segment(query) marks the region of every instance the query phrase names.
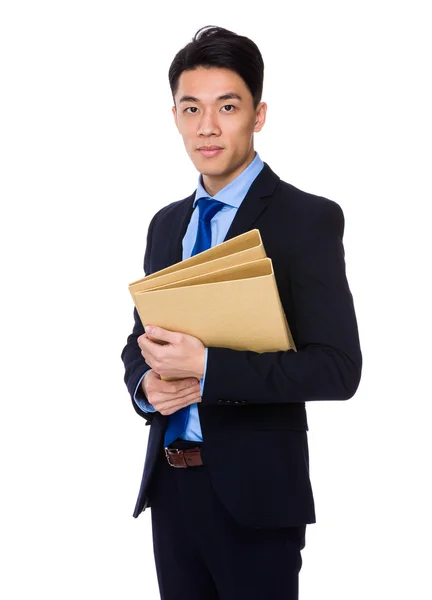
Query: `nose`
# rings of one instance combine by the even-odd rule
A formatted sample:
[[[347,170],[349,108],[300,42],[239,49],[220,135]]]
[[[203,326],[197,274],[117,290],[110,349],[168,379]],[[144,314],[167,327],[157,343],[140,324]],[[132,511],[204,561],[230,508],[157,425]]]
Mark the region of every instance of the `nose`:
[[[208,111],[203,111],[200,119],[198,125],[197,135],[204,137],[215,135],[220,135],[221,132],[220,129],[216,114],[210,110],[206,110]]]

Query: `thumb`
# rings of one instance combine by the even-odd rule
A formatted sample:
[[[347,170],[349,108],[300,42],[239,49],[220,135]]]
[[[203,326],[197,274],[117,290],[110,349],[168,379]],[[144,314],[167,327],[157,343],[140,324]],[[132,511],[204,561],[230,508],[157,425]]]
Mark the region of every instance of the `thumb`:
[[[149,325],[145,327],[145,333],[152,338],[158,340],[163,341],[167,343],[172,343],[174,340],[175,333],[161,327],[153,326]]]

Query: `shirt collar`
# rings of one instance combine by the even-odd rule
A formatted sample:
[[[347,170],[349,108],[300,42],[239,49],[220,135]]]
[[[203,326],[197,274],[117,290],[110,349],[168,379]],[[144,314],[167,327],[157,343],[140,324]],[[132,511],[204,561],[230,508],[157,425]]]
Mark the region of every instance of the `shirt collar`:
[[[256,151],[253,161],[233,180],[218,192],[212,198],[231,206],[238,208],[242,202],[253,182],[264,166],[264,164]],[[202,174],[198,179],[198,183],[193,206],[195,207],[198,200],[203,197],[210,198],[202,183]]]

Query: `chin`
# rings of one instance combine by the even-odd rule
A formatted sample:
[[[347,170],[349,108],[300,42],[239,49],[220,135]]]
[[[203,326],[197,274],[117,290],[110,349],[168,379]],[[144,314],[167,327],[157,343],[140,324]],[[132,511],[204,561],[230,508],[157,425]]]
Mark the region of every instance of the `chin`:
[[[207,159],[204,159],[193,161],[196,168],[203,175],[216,177],[225,175],[230,172],[229,164],[227,165],[218,161],[212,161]]]
[[[214,168],[212,169],[204,167],[201,169],[197,168],[201,174],[208,177],[222,177],[227,175],[228,171],[220,169]]]

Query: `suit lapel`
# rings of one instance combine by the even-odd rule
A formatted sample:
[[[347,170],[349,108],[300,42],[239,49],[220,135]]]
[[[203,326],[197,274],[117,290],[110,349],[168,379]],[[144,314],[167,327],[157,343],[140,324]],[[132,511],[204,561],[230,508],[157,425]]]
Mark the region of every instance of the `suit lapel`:
[[[224,242],[252,229],[259,216],[266,210],[271,197],[273,194],[280,179],[270,168],[265,162],[264,167],[252,184],[238,210],[226,235]]]
[[[168,265],[172,265],[182,261],[183,251],[182,243],[193,211],[193,203],[195,196],[195,192],[179,204],[178,212],[175,216],[176,223],[174,223],[172,236],[170,242],[170,249]]]
[[[280,179],[270,168],[267,163],[264,163],[264,167],[252,184],[239,208],[225,237],[224,242],[252,229],[254,224],[258,218],[266,209],[271,197],[274,193]],[[179,204],[179,209],[176,218],[179,227],[174,227],[174,233],[171,240],[170,247],[170,264],[174,264],[181,261],[183,252],[182,247],[182,242],[188,226],[193,210],[194,193]]]

